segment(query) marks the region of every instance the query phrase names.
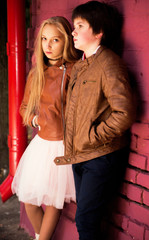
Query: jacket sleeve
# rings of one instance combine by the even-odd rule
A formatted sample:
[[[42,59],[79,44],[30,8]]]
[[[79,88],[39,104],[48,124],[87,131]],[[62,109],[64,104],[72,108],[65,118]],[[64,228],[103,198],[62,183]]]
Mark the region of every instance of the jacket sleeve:
[[[25,90],[22,102],[20,106],[19,113],[20,111],[20,114],[24,120],[25,113],[27,106],[31,90],[31,80],[32,82],[31,74],[28,75],[30,76],[28,76],[25,88]],[[32,120],[35,115],[36,114],[32,114],[29,119],[29,123],[28,125],[32,127],[33,127],[32,124]]]
[[[136,108],[131,87],[129,83],[128,75],[126,69],[124,65],[121,61],[115,62],[109,60],[109,62],[106,61],[106,63],[103,68],[103,74],[102,85],[103,93],[107,101],[107,106],[109,109],[108,114],[104,120],[100,120],[96,126],[92,129],[90,134],[91,142],[94,141],[94,138],[98,139],[101,143],[105,143],[109,142],[114,138],[121,135],[130,128],[135,119],[136,113]]]

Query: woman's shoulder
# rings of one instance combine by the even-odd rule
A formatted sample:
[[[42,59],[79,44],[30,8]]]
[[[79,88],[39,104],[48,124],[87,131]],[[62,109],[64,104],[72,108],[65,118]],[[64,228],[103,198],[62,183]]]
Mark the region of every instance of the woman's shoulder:
[[[72,68],[76,62],[76,61],[72,62],[65,62],[66,69],[67,68]]]

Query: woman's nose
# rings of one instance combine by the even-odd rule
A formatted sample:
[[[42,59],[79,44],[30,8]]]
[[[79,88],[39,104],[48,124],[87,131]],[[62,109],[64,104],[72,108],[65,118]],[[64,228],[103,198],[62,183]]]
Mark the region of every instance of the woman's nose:
[[[47,47],[50,48],[52,47],[52,45],[50,41],[47,43]]]

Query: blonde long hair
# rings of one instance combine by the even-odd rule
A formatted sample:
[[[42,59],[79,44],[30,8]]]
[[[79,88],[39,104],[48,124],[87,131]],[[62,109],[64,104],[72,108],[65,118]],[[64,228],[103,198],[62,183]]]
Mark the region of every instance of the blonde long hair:
[[[35,59],[35,64],[33,68],[31,70],[28,77],[32,77],[31,90],[29,98],[29,99],[25,113],[23,120],[24,125],[28,125],[30,116],[33,114],[37,114],[39,109],[39,103],[42,90],[44,86],[45,81],[44,76],[44,68],[46,56],[44,54],[42,49],[42,45],[41,38],[43,29],[46,24],[53,25],[55,25],[58,29],[64,36],[65,42],[64,44],[63,59],[68,62],[73,62],[77,60],[78,59],[78,55],[73,45],[73,41],[71,32],[72,32],[71,26],[67,19],[61,16],[55,16],[57,17],[52,17],[48,19],[43,21],[40,27],[37,37],[35,41],[34,53]]]

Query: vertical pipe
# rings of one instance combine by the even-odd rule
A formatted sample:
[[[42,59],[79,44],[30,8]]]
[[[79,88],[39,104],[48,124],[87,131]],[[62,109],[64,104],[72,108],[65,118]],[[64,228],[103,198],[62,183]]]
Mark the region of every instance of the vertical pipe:
[[[26,36],[25,31],[26,33],[25,26],[25,0],[7,0],[7,13],[8,35],[7,49],[8,61],[8,85],[9,97],[8,101],[9,105],[9,133],[8,137],[9,157],[9,174],[5,181],[1,184],[0,189],[1,196],[3,201],[5,201],[12,196],[11,187],[11,183],[17,167],[20,158],[26,147],[27,143],[27,139],[26,128],[22,126],[22,121],[21,117],[19,113],[19,108],[23,95],[25,85],[26,71]]]

